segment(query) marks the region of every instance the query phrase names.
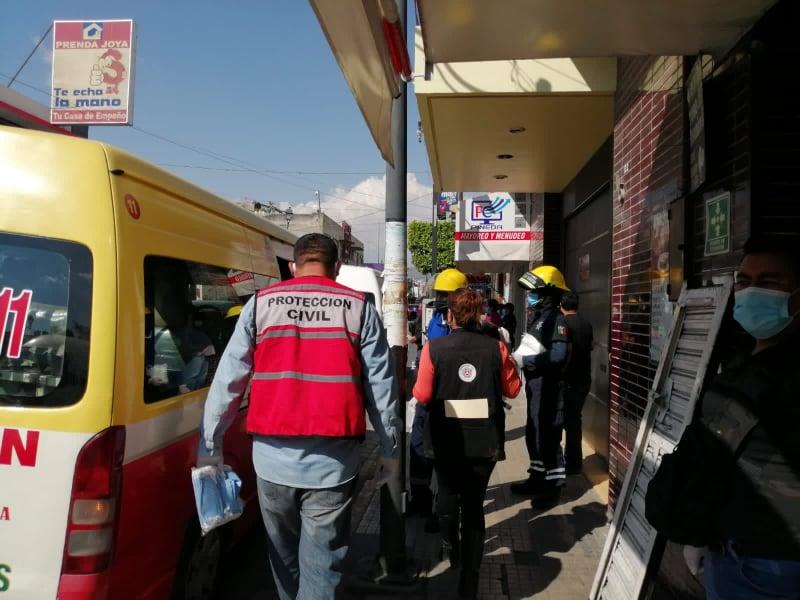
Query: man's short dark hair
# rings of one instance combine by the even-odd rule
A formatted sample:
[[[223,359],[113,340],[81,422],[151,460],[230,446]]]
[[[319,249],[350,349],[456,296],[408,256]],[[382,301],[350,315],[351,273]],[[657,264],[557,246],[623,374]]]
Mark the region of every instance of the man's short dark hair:
[[[566,310],[573,311],[577,311],[579,306],[579,298],[577,293],[571,291],[563,293],[561,300],[561,307]]]
[[[800,279],[800,236],[790,235],[783,236],[777,235],[754,235],[749,238],[744,246],[744,255],[767,254],[775,254],[783,256],[789,263],[794,275]]]
[[[309,262],[318,262],[323,264],[327,268],[331,269],[335,268],[338,258],[338,250],[335,241],[330,237],[326,235],[318,233],[311,233],[301,236],[296,242],[294,248],[294,262],[299,266]]]
[[[509,302],[509,303],[504,304],[504,308],[512,313],[515,311],[515,307],[514,304],[513,304]]]
[[[495,311],[499,309],[499,303],[494,299],[489,299],[487,302],[487,307],[490,309]]]

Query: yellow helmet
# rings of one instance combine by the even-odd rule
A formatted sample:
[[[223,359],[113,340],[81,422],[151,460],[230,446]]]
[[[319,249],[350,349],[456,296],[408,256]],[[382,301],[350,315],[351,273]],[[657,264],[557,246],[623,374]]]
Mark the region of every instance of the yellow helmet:
[[[226,319],[239,316],[242,310],[242,305],[232,305],[228,310],[225,316]]]
[[[534,290],[548,288],[557,288],[563,291],[570,291],[566,284],[563,274],[555,267],[547,265],[543,265],[527,272],[518,279],[518,284],[522,287],[528,290]]]
[[[456,290],[466,288],[468,284],[466,275],[455,268],[448,268],[439,273],[434,280],[433,291],[448,292],[452,292]]]

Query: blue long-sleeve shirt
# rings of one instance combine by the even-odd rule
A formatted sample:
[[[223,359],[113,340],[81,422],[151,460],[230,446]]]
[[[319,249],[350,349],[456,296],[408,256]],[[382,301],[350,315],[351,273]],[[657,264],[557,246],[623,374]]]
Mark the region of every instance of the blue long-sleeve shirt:
[[[323,437],[294,437],[254,436],[253,460],[256,473],[261,478],[274,483],[301,488],[325,488],[337,486],[353,479],[359,471],[359,444],[358,440]],[[210,456],[221,452],[222,437],[234,419],[250,380],[256,343],[256,333],[254,329],[254,301],[252,297],[243,308],[233,334],[221,358],[207,397],[201,431],[199,456]],[[398,457],[396,410],[397,391],[390,351],[383,326],[374,305],[366,303],[360,341],[360,354],[365,407],[371,423],[379,437],[383,456]]]
[[[429,342],[440,337],[450,334],[450,329],[447,323],[447,309],[443,311],[437,310],[433,314],[428,324],[427,331],[427,338]]]

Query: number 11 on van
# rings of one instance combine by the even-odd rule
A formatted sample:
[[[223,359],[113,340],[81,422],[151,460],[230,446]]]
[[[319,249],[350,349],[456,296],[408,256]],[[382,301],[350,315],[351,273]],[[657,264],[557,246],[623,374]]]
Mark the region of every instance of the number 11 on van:
[[[0,329],[0,350],[4,345],[9,316],[13,313],[14,322],[6,354],[7,358],[18,359],[21,354],[23,336],[26,325],[32,297],[32,290],[23,290],[15,297],[13,288],[5,287],[0,294],[0,321],[3,325]]]

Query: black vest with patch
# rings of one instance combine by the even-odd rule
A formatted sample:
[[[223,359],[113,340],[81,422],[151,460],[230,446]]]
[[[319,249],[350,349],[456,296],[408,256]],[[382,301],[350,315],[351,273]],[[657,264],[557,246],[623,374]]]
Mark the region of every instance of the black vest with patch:
[[[459,329],[446,336],[429,342],[431,360],[434,368],[433,398],[428,405],[429,413],[425,427],[425,454],[436,459],[467,458],[485,458],[496,460],[504,460],[505,416],[502,401],[501,372],[502,368],[502,357],[497,340],[477,332]]]

